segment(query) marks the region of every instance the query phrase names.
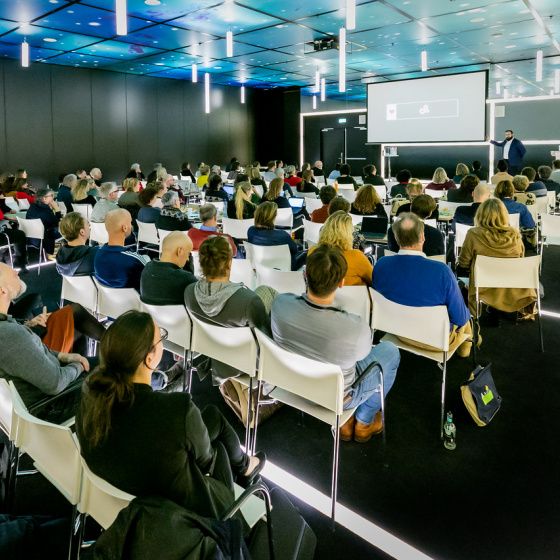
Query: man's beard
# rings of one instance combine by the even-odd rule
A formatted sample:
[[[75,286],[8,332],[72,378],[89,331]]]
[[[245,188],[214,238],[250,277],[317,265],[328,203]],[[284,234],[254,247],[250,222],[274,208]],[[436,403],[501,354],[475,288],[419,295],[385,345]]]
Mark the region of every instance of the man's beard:
[[[11,297],[11,300],[14,300],[18,298],[24,294],[26,292],[27,288],[27,287],[24,281],[20,279],[20,285],[19,289],[16,294]]]

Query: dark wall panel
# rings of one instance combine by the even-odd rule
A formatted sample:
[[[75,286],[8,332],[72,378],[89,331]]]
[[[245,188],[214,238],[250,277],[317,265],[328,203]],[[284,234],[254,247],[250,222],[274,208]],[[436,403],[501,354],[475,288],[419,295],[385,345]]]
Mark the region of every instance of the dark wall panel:
[[[154,80],[157,85],[157,107],[158,129],[158,153],[157,158],[168,170],[172,174],[176,175],[179,171],[180,161],[183,156],[185,143],[183,122],[184,118],[183,91],[182,82],[173,80]]]
[[[15,61],[5,61],[5,76],[10,76],[5,85],[5,96],[7,139],[7,169],[12,172],[21,167],[25,167],[28,171],[31,183],[36,186],[43,186],[50,182],[52,187],[54,183],[53,150],[53,127],[51,105],[51,66],[44,64],[33,64],[33,71],[23,68]]]
[[[183,99],[185,119],[184,124],[186,143],[184,156],[186,161],[190,162],[194,174],[197,163],[202,161],[209,163],[207,160],[209,156],[208,133],[208,116],[204,111],[204,92],[202,84],[184,83],[184,94]]]
[[[159,131],[157,97],[157,80],[148,77],[132,75],[126,75],[127,122],[128,156],[132,163],[150,162],[152,163],[144,166],[147,171],[151,170],[158,157],[158,139]]]
[[[67,68],[51,65],[53,131],[54,153],[53,163],[55,174],[61,174],[74,173],[77,169],[89,165],[93,160],[93,148],[91,71],[84,69],[77,69],[75,74],[69,75]]]
[[[92,91],[93,150],[94,155],[92,161],[84,161],[83,166],[88,170],[95,166],[100,167],[102,171],[104,179],[120,182],[125,176],[132,163],[138,163],[142,166],[152,164],[147,161],[129,161],[127,149],[127,122],[125,74],[96,71],[91,71]]]
[[[556,99],[532,101],[519,101],[504,103],[505,116],[496,118],[496,137],[500,140],[504,139],[506,129],[512,129],[516,137],[522,140],[558,140],[560,136],[560,120],[559,116],[560,108],[560,100]],[[496,107],[501,106],[497,103]]]
[[[0,173],[2,173],[6,170],[7,164],[7,149],[6,126],[6,108],[4,100],[4,75],[5,69],[3,65],[0,68],[0,141],[2,145],[0,148]]]

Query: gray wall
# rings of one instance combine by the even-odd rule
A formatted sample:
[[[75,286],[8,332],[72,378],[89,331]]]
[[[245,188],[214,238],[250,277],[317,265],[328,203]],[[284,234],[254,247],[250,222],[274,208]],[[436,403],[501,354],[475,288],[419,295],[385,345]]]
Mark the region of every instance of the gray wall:
[[[239,88],[212,86],[211,114],[204,113],[204,85],[183,81],[35,63],[25,70],[15,60],[0,61],[0,137],[3,141],[0,147],[0,172],[26,168],[32,184],[39,186],[47,184],[58,185],[58,175],[99,166],[102,170],[104,179],[122,181],[132,163],[139,163],[146,174],[151,170],[154,162],[162,162],[172,174],[177,174],[183,161],[190,161],[193,168],[200,161],[225,165],[233,155],[243,162],[252,160],[254,153],[253,90],[247,89],[247,104],[240,104]]]

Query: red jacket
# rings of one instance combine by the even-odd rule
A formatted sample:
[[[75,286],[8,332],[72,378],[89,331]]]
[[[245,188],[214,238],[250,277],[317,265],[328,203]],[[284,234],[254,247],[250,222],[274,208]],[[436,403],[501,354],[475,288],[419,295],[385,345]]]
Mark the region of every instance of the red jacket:
[[[237,253],[237,248],[233,240],[230,235],[216,232],[216,231],[201,230],[193,227],[189,229],[187,233],[191,239],[193,243],[193,250],[198,251],[200,246],[204,240],[210,236],[214,235],[218,235],[223,236],[228,238],[232,247],[233,255],[235,257]]]

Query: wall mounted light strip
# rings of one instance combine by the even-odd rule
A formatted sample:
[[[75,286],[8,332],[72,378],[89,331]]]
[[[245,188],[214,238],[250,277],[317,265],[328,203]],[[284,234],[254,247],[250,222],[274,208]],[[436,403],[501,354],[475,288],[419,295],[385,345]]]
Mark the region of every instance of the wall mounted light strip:
[[[116,0],[116,27],[117,35],[127,35],[127,0]]]
[[[322,78],[321,81],[321,86],[320,91],[321,101],[324,102],[326,98],[326,89],[325,78]]]
[[[241,103],[244,104],[245,104],[245,86],[241,86]]]
[[[536,64],[536,82],[542,82],[543,76],[543,52],[544,51],[541,50],[537,51]]]
[[[427,51],[422,51],[421,54],[421,70],[422,72],[426,72],[428,69],[427,55]]]
[[[339,41],[339,92],[346,92],[346,28],[340,28]]]
[[[317,97],[315,94],[312,98],[312,106],[314,110],[317,108]]]
[[[554,89],[555,93],[560,93],[560,69],[556,69],[554,75]]]
[[[197,64],[193,63],[192,66],[192,82],[197,84],[198,80]]]
[[[228,58],[233,57],[233,36],[231,31],[226,32],[226,55]]]
[[[209,73],[205,73],[205,113],[210,113],[210,77]]]
[[[346,0],[346,27],[348,30],[352,30],[356,28],[356,0]]]
[[[21,47],[21,61],[22,67],[29,67],[29,44],[28,44],[25,39]]]

